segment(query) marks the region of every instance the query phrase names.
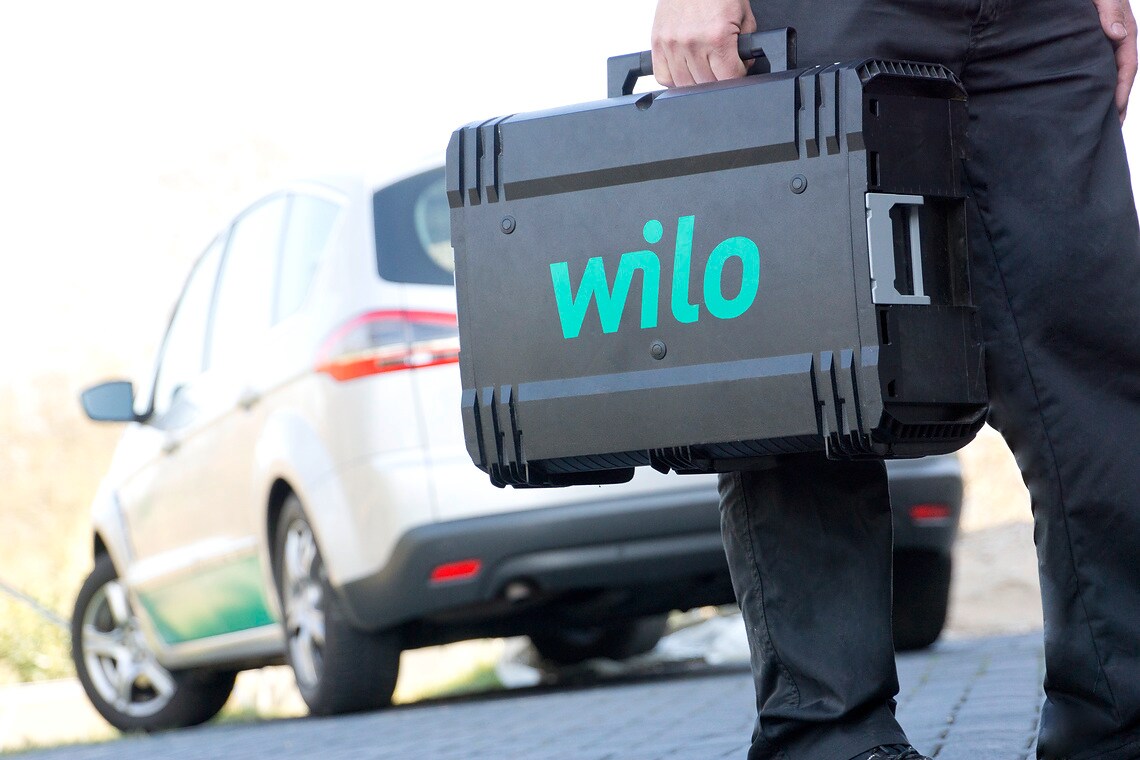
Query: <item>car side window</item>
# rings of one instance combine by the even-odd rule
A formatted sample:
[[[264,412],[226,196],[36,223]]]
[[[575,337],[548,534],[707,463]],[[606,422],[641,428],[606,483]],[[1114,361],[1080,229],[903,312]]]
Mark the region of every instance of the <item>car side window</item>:
[[[181,389],[202,372],[205,349],[208,318],[222,253],[225,246],[225,235],[216,239],[200,257],[187,280],[164,339],[154,387],[152,413],[160,419],[166,414]]]
[[[218,286],[213,316],[211,322],[207,369],[229,365],[249,351],[252,345],[271,326],[274,287],[287,199],[283,194],[260,202],[240,216],[232,228]]]
[[[331,200],[309,195],[294,195],[291,200],[282,249],[274,321],[287,317],[299,309],[306,296],[322,255],[330,239],[340,214],[341,206]]]

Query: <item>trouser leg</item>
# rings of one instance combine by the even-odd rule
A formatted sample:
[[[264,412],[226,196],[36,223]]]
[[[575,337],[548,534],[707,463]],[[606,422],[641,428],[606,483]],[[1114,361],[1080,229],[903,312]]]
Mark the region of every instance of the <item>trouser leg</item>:
[[[986,341],[992,424],[1004,434],[1016,457],[1032,497],[1045,620],[1046,692],[1039,741],[1039,757],[1140,758],[1140,471],[1135,452],[1140,422],[1140,244],[1122,138],[1114,104],[1115,63],[1095,10],[1088,0],[1002,2],[975,36],[975,47],[962,75],[970,95],[972,157],[966,164],[975,204],[970,221],[975,293]]]
[[[1140,418],[1140,248],[1121,135],[1113,106],[1114,62],[1091,0],[855,0],[839,5],[821,0],[766,0],[755,7],[761,28],[792,25],[798,29],[802,65],[873,56],[942,62],[960,74],[970,95],[971,159],[966,163],[973,199],[970,222],[975,292],[986,341],[993,424],[1002,431],[1015,454],[1032,496],[1042,584],[1047,670],[1039,750],[1041,757],[1136,758],[1140,728],[1140,469],[1133,454]]]
[[[891,563],[892,525],[885,469],[880,462],[828,462],[820,455],[790,457],[772,469],[721,475],[722,530],[734,586],[748,632],[757,693],[758,721],[749,760],[844,760],[875,745],[906,741],[894,717],[894,696],[898,690],[891,631]]]
[[[723,537],[734,584],[747,627],[757,698],[758,718],[749,760],[845,760],[877,745],[907,741],[894,716],[894,697],[898,689],[891,630],[891,518],[885,469],[881,463],[827,462],[822,456],[788,458],[771,470],[721,475]],[[790,26],[798,29],[801,66],[872,56],[933,60],[965,56],[970,21],[963,16],[958,27],[947,29],[944,21],[958,3],[926,0],[910,8],[899,2],[766,0],[754,6],[761,29]],[[917,40],[927,46],[919,57],[905,47]],[[868,29],[878,37],[867,40]]]
[[[721,475],[722,529],[733,581],[748,631],[757,698],[758,718],[749,760],[845,760],[877,745],[906,742],[905,735],[894,718],[894,698],[898,688],[891,629],[891,575],[892,525],[885,469],[881,463],[828,462],[822,456],[789,458],[770,470]],[[929,0],[906,7],[899,2],[764,0],[754,6],[761,29],[790,26],[798,29],[801,66],[872,56],[933,60],[965,56],[970,21],[963,16],[958,26],[948,30],[944,23],[956,2]],[[922,57],[909,53],[904,46],[920,39],[927,46]],[[874,29],[875,39],[859,38]]]

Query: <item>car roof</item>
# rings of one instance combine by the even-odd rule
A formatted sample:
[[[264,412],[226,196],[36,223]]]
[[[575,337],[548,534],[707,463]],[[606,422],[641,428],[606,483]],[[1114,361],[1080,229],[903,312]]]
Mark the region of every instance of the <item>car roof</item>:
[[[335,192],[349,199],[357,198],[366,193],[370,195],[377,190],[426,171],[442,169],[444,163],[442,154],[424,155],[393,161],[382,169],[367,169],[357,172],[332,172],[325,174],[316,173],[282,182],[263,183],[252,192],[245,194],[241,202],[236,205],[217,229],[215,235],[227,229],[230,223],[264,199],[280,193],[314,191],[321,193]]]
[[[318,186],[337,190],[350,196],[364,189],[374,191],[420,173],[444,168],[442,156],[434,154],[394,162],[381,169],[366,170],[358,172],[338,172],[315,175],[290,181],[283,187],[277,187],[275,191],[292,189],[297,190],[307,187]],[[274,189],[259,196],[271,194]]]

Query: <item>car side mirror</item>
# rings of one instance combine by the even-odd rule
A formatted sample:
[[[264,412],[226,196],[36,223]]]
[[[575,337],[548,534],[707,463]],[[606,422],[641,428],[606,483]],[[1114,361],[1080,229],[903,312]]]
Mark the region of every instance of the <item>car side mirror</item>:
[[[127,381],[110,381],[88,388],[81,393],[80,399],[85,413],[92,421],[127,422],[137,421],[138,417],[134,410],[134,396],[132,383]]]

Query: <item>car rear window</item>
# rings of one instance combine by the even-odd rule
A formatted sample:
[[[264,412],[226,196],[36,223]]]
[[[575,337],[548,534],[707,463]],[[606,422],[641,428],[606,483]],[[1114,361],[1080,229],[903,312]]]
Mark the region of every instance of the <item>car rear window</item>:
[[[382,278],[395,282],[452,285],[454,266],[450,237],[450,215],[445,193],[444,169],[436,169],[419,174],[378,190],[374,195],[374,215],[378,271]]]

